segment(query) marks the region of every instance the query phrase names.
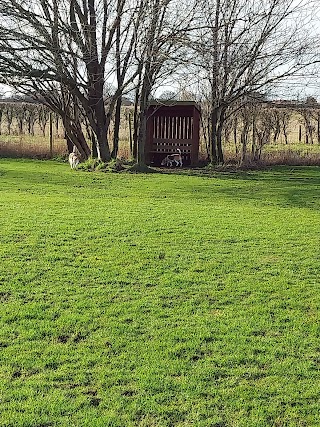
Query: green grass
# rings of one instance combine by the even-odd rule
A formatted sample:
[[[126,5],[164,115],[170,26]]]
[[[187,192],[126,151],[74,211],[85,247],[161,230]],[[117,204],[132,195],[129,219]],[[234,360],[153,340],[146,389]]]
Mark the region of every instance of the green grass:
[[[320,152],[320,146],[318,143],[310,144],[294,142],[290,142],[289,144],[281,143],[274,144],[272,143],[264,146],[264,151],[275,153],[278,151],[290,151],[290,150],[302,155],[309,154],[319,154]]]
[[[319,299],[320,251],[319,246],[320,168],[275,168],[270,171],[207,176],[164,174],[149,175],[88,173],[70,170],[66,163],[1,159],[0,164],[0,286],[1,313],[0,346],[0,426],[17,427],[75,426],[152,427],[209,427],[320,426],[320,348]]]

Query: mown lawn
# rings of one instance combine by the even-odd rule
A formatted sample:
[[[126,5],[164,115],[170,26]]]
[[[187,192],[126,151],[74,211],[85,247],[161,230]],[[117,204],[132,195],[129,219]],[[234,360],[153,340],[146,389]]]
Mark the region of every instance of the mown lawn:
[[[16,427],[78,426],[149,427],[209,427],[320,426],[320,341],[319,304],[320,250],[319,246],[320,216],[320,168],[277,168],[268,171],[208,176],[165,174],[140,175],[91,173],[70,170],[66,163],[0,159],[0,293],[1,309],[0,350],[0,425]]]

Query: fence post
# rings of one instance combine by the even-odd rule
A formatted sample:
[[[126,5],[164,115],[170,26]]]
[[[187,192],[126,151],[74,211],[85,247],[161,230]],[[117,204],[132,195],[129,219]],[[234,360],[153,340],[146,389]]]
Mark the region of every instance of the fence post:
[[[131,114],[130,112],[128,115],[129,132],[129,142],[130,152],[130,156],[133,156],[133,144],[132,131]]]
[[[53,123],[52,112],[50,112],[49,117],[49,138],[50,154],[50,158],[54,157],[53,156]]]

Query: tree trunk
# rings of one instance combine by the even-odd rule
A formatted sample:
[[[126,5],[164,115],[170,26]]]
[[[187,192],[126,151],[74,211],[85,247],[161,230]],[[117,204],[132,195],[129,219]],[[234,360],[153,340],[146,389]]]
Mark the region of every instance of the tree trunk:
[[[240,164],[241,166],[245,161],[246,160],[247,148],[248,139],[249,125],[248,120],[244,117],[243,130],[242,128],[241,137],[241,151],[242,149]]]
[[[145,80],[143,84],[141,95],[140,106],[139,120],[138,137],[138,142],[137,161],[138,165],[144,167],[145,165],[145,151],[147,131],[147,101],[149,97],[149,87],[146,81],[149,77],[145,76]]]
[[[217,147],[216,135],[217,121],[217,109],[213,108],[211,115],[211,122],[210,149],[210,162],[213,164],[218,164]]]
[[[130,156],[133,156],[133,145],[132,130],[131,115],[129,112],[128,116],[128,120],[129,134],[129,140],[130,152]]]
[[[133,149],[132,154],[134,159],[138,161],[138,144],[139,122],[139,105],[140,93],[142,82],[142,60],[139,65],[137,87],[135,91],[134,109],[133,120]]]
[[[210,142],[211,140],[210,154],[210,159],[211,163],[215,164],[224,163],[224,158],[222,144],[222,138],[223,128],[225,116],[225,110],[220,107],[214,107],[211,114],[211,135]]]
[[[225,120],[225,109],[221,109],[220,111],[218,124],[217,131],[217,145],[218,163],[224,164],[224,157],[222,145],[222,140],[223,128]]]
[[[142,86],[140,98],[140,105],[139,122],[138,133],[137,160],[138,166],[143,168],[146,166],[145,161],[145,151],[147,135],[147,113],[148,101],[150,96],[152,85],[150,79],[150,68],[146,67],[146,69],[142,81]]]
[[[137,161],[138,165],[144,167],[145,165],[145,151],[146,141],[147,123],[147,119],[146,110],[145,108],[140,112],[139,119],[139,123],[138,144],[138,152]]]
[[[93,158],[98,158],[98,154],[96,138],[94,132],[92,131],[90,132],[91,146],[91,154]]]
[[[71,140],[68,136],[66,132],[65,133],[64,139],[66,140],[67,145],[67,149],[69,154],[73,152],[73,144]]]
[[[298,139],[301,144],[302,138],[302,127],[303,126],[299,125],[299,134]]]
[[[89,122],[94,131],[97,143],[98,159],[104,162],[108,162],[111,157],[107,134],[110,123],[111,113],[107,116],[106,114],[103,96],[104,79],[104,75],[97,58],[91,60],[87,65],[88,74],[90,78],[88,96],[89,118]]]
[[[238,156],[238,150],[237,135],[237,131],[238,121],[237,116],[234,121],[233,137],[235,149],[236,156]]]
[[[252,125],[252,144],[251,155],[253,160],[255,160],[256,146],[256,138],[257,140],[256,131],[256,124],[255,119],[253,116]]]
[[[107,162],[110,160],[111,156],[108,141],[107,135],[108,129],[108,124],[110,124],[110,117],[108,121],[106,116],[103,101],[100,101],[94,108],[94,112],[96,128],[95,134],[97,142],[98,157],[100,161]]]
[[[91,152],[90,148],[86,142],[84,135],[82,131],[81,126],[71,122],[67,117],[63,117],[63,122],[65,130],[65,139],[66,137],[69,153],[72,144],[71,152],[73,150],[73,146],[76,146],[82,158],[85,160],[90,156]]]
[[[111,156],[115,160],[118,154],[119,144],[119,133],[120,129],[121,113],[121,104],[122,102],[121,95],[117,100],[115,111],[114,133],[113,142],[113,149],[111,155]]]
[[[285,140],[285,143],[287,146],[288,142],[288,137],[287,132],[285,126],[283,128],[283,132]]]

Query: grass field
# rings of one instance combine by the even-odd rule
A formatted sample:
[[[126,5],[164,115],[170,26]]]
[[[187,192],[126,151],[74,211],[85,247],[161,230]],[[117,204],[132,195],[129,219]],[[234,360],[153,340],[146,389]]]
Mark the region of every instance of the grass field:
[[[0,159],[0,243],[0,299],[1,303],[0,356],[0,426],[17,427],[79,426],[148,427],[209,427],[320,426],[320,342],[319,303],[320,249],[319,245],[320,217],[320,168],[276,168],[262,172],[199,176],[195,173],[141,175],[90,173],[70,170],[67,164],[57,162]]]

